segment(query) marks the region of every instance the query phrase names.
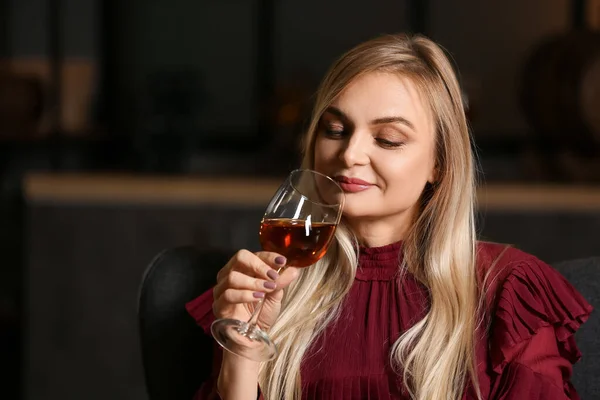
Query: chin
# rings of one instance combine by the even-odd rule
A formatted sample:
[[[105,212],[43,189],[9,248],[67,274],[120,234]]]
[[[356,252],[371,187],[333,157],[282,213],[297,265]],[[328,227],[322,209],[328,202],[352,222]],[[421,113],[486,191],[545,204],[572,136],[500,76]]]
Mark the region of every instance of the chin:
[[[376,215],[375,210],[371,207],[364,207],[353,206],[346,203],[344,207],[343,216],[347,219],[354,219],[371,218]]]

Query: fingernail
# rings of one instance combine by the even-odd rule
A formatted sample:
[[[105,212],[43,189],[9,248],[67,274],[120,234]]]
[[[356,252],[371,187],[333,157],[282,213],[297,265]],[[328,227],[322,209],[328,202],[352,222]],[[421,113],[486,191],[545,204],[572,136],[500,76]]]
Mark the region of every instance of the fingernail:
[[[275,289],[277,285],[276,284],[275,282],[266,281],[263,286],[267,289]]]
[[[285,265],[286,261],[287,261],[286,258],[282,256],[279,256],[274,259],[275,263],[279,265]]]
[[[273,280],[276,280],[279,276],[279,274],[274,270],[269,270],[267,273],[268,277]]]
[[[265,296],[266,295],[262,292],[254,292],[253,295],[255,298],[264,298]]]

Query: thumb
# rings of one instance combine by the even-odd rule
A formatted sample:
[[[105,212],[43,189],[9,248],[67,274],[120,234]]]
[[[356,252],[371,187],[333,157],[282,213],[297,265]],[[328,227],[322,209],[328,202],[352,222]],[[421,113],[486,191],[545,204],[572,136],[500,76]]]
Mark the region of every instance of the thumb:
[[[287,287],[300,276],[300,272],[298,268],[292,267],[285,267],[283,271],[277,279],[276,282],[277,286],[276,290],[272,292],[272,293],[268,296],[274,300],[280,300],[283,296],[283,290]]]

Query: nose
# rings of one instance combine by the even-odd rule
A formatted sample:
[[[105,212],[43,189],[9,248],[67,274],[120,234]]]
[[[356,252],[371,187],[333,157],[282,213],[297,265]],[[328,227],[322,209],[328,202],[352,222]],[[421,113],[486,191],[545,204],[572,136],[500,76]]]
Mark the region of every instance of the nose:
[[[370,159],[368,153],[369,146],[367,142],[370,135],[365,135],[355,131],[346,139],[345,145],[340,150],[339,155],[339,159],[344,163],[347,168],[355,165],[364,165],[368,164]]]

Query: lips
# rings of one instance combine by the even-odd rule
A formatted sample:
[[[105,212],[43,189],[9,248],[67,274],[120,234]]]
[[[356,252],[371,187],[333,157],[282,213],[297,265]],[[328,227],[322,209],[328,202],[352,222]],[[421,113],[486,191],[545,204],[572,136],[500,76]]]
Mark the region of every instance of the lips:
[[[357,178],[353,178],[344,176],[336,176],[334,179],[339,182],[340,185],[345,192],[352,193],[360,192],[368,189],[373,186],[372,184],[363,180]]]
[[[357,178],[352,178],[344,176],[336,176],[335,179],[336,180],[341,183],[356,184],[356,185],[371,186],[371,183],[365,181]]]

